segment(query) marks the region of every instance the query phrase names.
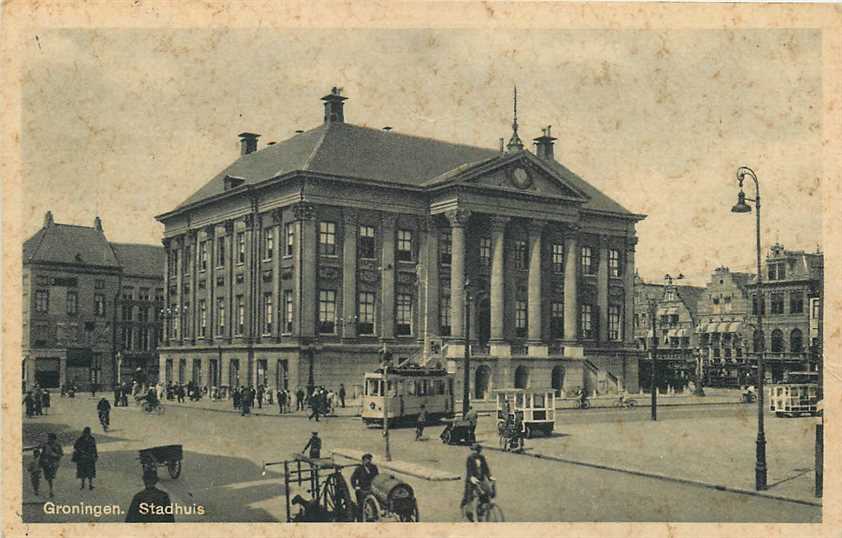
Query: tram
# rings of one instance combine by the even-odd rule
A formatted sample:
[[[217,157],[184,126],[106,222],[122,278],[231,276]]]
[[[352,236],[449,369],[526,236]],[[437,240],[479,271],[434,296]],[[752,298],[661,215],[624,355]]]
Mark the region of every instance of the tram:
[[[818,376],[817,372],[787,372],[783,383],[769,385],[769,402],[770,410],[775,413],[777,417],[808,415],[817,415],[817,388]]]
[[[387,375],[388,379],[384,388],[383,368],[364,374],[364,390],[361,407],[361,418],[365,424],[382,424],[384,419],[384,406],[387,410],[389,423],[414,423],[420,413],[421,405],[424,405],[430,422],[452,417],[454,413],[454,404],[453,377],[444,368],[429,368],[417,366],[388,367]]]

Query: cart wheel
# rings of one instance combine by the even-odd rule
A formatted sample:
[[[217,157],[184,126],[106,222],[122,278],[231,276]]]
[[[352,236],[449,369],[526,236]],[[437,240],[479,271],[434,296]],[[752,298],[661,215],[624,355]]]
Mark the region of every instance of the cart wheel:
[[[399,518],[400,522],[419,522],[420,520],[419,512],[417,504],[417,501],[413,503],[412,510],[407,513],[403,513],[399,514]]]
[[[333,514],[333,521],[344,522],[349,521],[353,521],[354,515],[348,490],[347,485],[337,472],[328,476],[325,482],[322,494],[322,504],[328,512]]]
[[[451,444],[452,437],[451,432],[450,430],[445,430],[442,434],[442,439],[443,443],[447,444]]]
[[[373,495],[369,495],[364,499],[362,513],[362,518],[363,522],[375,522],[380,520],[380,505],[376,498]]]
[[[181,475],[182,464],[181,460],[176,460],[174,461],[168,461],[167,466],[168,472],[172,479],[176,479]]]

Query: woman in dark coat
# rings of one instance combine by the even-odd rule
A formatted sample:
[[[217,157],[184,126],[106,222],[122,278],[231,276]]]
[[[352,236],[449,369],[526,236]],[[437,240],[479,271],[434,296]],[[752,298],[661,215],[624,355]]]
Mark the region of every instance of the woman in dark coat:
[[[74,452],[73,459],[77,466],[77,478],[81,479],[81,484],[80,489],[84,489],[86,478],[88,481],[89,489],[94,489],[93,483],[96,473],[96,461],[98,457],[95,439],[91,434],[91,427],[85,427],[81,436],[74,444]]]
[[[49,496],[53,498],[53,484],[60,461],[63,455],[62,445],[58,442],[56,433],[47,433],[47,441],[43,443],[39,446],[40,452],[39,465],[42,469],[46,480],[49,486]]]

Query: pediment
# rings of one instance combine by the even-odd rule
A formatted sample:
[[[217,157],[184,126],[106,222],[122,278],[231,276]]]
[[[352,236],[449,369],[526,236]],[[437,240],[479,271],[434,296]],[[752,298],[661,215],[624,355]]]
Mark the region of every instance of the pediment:
[[[464,183],[480,186],[486,186],[490,189],[527,193],[540,196],[559,197],[584,201],[588,198],[568,184],[565,180],[544,164],[536,157],[524,152],[515,158],[503,160],[481,170],[473,170],[469,177],[463,179]]]

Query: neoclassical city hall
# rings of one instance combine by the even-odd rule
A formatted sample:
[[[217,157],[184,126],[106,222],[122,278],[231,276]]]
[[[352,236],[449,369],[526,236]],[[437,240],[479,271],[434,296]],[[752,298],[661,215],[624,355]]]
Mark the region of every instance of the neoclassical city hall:
[[[345,123],[346,96],[334,87],[323,99],[323,123],[287,140],[258,148],[259,134],[240,133],[241,155],[180,205],[156,218],[164,224],[166,328],[159,356],[162,381],[195,382],[224,391],[233,385],[264,384],[295,389],[314,384],[336,389],[342,382],[351,396],[361,390],[363,374],[378,367],[385,349],[399,362],[438,365],[455,373],[456,393],[460,395],[466,342],[470,345],[472,396],[487,399],[495,388],[553,388],[570,392],[580,386],[590,391],[638,390],[638,362],[633,329],[635,224],[645,217],[628,211],[554,159],[554,138],[548,126],[534,140],[534,152],[524,147],[515,115],[510,135],[496,148],[482,148]]]

